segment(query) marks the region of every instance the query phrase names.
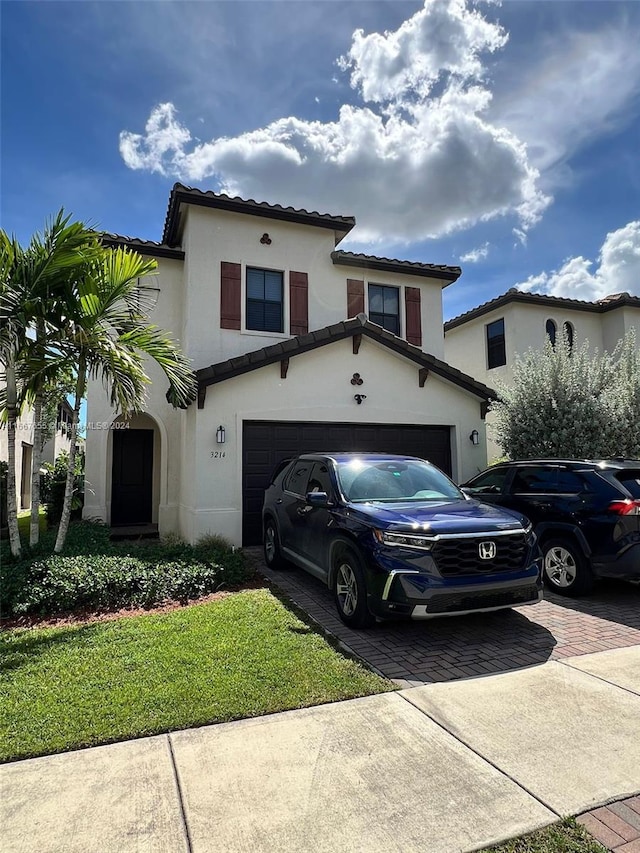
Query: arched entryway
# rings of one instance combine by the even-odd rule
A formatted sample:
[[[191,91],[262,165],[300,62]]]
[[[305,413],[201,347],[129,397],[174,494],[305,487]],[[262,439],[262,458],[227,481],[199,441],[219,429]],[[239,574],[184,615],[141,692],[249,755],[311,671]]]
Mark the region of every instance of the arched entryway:
[[[138,414],[127,418],[119,417],[113,422],[111,432],[111,484],[110,517],[111,527],[157,524],[160,492],[160,432],[154,419],[146,414]]]

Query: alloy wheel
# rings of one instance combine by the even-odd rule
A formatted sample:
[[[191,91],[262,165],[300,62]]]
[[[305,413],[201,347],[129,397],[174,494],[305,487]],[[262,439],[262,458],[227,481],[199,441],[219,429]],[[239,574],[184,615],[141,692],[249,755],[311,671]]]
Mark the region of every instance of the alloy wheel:
[[[272,563],[276,555],[276,537],[275,530],[272,524],[269,524],[266,529],[265,534],[265,541],[264,545],[266,558],[268,563]]]
[[[338,602],[342,611],[345,616],[352,616],[356,609],[358,600],[357,585],[357,581],[352,568],[348,563],[341,563],[338,568],[337,572],[336,589]]]
[[[547,551],[545,556],[544,567],[544,571],[551,582],[556,586],[563,588],[568,588],[573,584],[576,578],[577,571],[577,567],[575,559],[571,552],[562,546],[554,546]]]

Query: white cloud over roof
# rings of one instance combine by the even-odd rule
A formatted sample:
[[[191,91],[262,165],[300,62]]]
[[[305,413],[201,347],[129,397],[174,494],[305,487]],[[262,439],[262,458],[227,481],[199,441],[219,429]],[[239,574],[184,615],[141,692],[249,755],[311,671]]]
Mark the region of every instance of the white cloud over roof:
[[[562,297],[594,301],[614,293],[625,292],[640,296],[640,221],[633,221],[620,228],[607,234],[598,256],[595,271],[593,261],[580,256],[567,259],[558,270],[538,274],[517,285],[520,290],[547,294]]]

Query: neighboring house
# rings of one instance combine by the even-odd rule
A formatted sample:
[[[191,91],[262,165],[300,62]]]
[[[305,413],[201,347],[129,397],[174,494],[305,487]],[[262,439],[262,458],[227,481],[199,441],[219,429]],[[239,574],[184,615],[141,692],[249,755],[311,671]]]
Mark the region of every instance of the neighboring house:
[[[524,354],[529,348],[542,349],[547,339],[560,341],[564,331],[571,346],[580,347],[586,339],[593,350],[611,352],[631,328],[636,329],[636,342],[640,347],[640,298],[624,293],[612,295],[595,302],[591,302],[523,292],[513,288],[505,293],[445,323],[445,358],[451,364],[482,382],[494,387],[499,383],[509,384],[513,377],[513,368],[517,354]],[[501,455],[501,449],[491,437],[491,414],[487,417],[488,457],[490,461]]]
[[[32,464],[34,441],[34,426],[32,410],[28,410],[21,415],[16,424],[16,439],[15,443],[16,463],[16,479],[18,510],[28,510],[31,505],[31,486]],[[52,463],[62,450],[69,452],[70,442],[69,434],[72,412],[71,407],[66,400],[59,406],[55,431],[52,436],[43,446],[41,464],[47,462]],[[7,433],[6,424],[0,427],[0,460],[8,461]]]
[[[191,360],[198,379],[198,401],[184,411],[173,410],[165,401],[166,381],[155,363],[148,366],[152,380],[145,413],[126,419],[113,410],[100,383],[91,383],[87,397],[85,518],[98,518],[112,525],[157,524],[161,534],[173,531],[192,541],[209,532],[225,535],[234,544],[257,544],[261,539],[261,505],[271,471],[280,459],[306,451],[355,450],[409,453],[429,459],[460,480],[485,466],[484,415],[491,389],[443,362],[442,289],[460,277],[460,267],[385,259],[335,249],[355,225],[355,219],[228,197],[175,184],[171,194],[161,243],[103,234],[105,245],[124,245],[158,259],[159,275],[142,280],[140,288],[155,300],[151,321],[172,333]]]

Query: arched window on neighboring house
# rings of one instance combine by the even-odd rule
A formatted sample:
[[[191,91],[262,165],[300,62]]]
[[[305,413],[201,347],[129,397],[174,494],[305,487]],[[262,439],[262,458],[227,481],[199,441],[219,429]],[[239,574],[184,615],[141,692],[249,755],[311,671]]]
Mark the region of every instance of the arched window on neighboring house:
[[[556,323],[551,319],[547,319],[545,327],[546,335],[550,341],[553,348],[555,349],[556,344],[556,340],[557,328]]]
[[[568,349],[569,354],[571,355],[573,350],[574,340],[574,329],[573,325],[569,321],[565,321],[563,325],[563,330],[564,336]]]

